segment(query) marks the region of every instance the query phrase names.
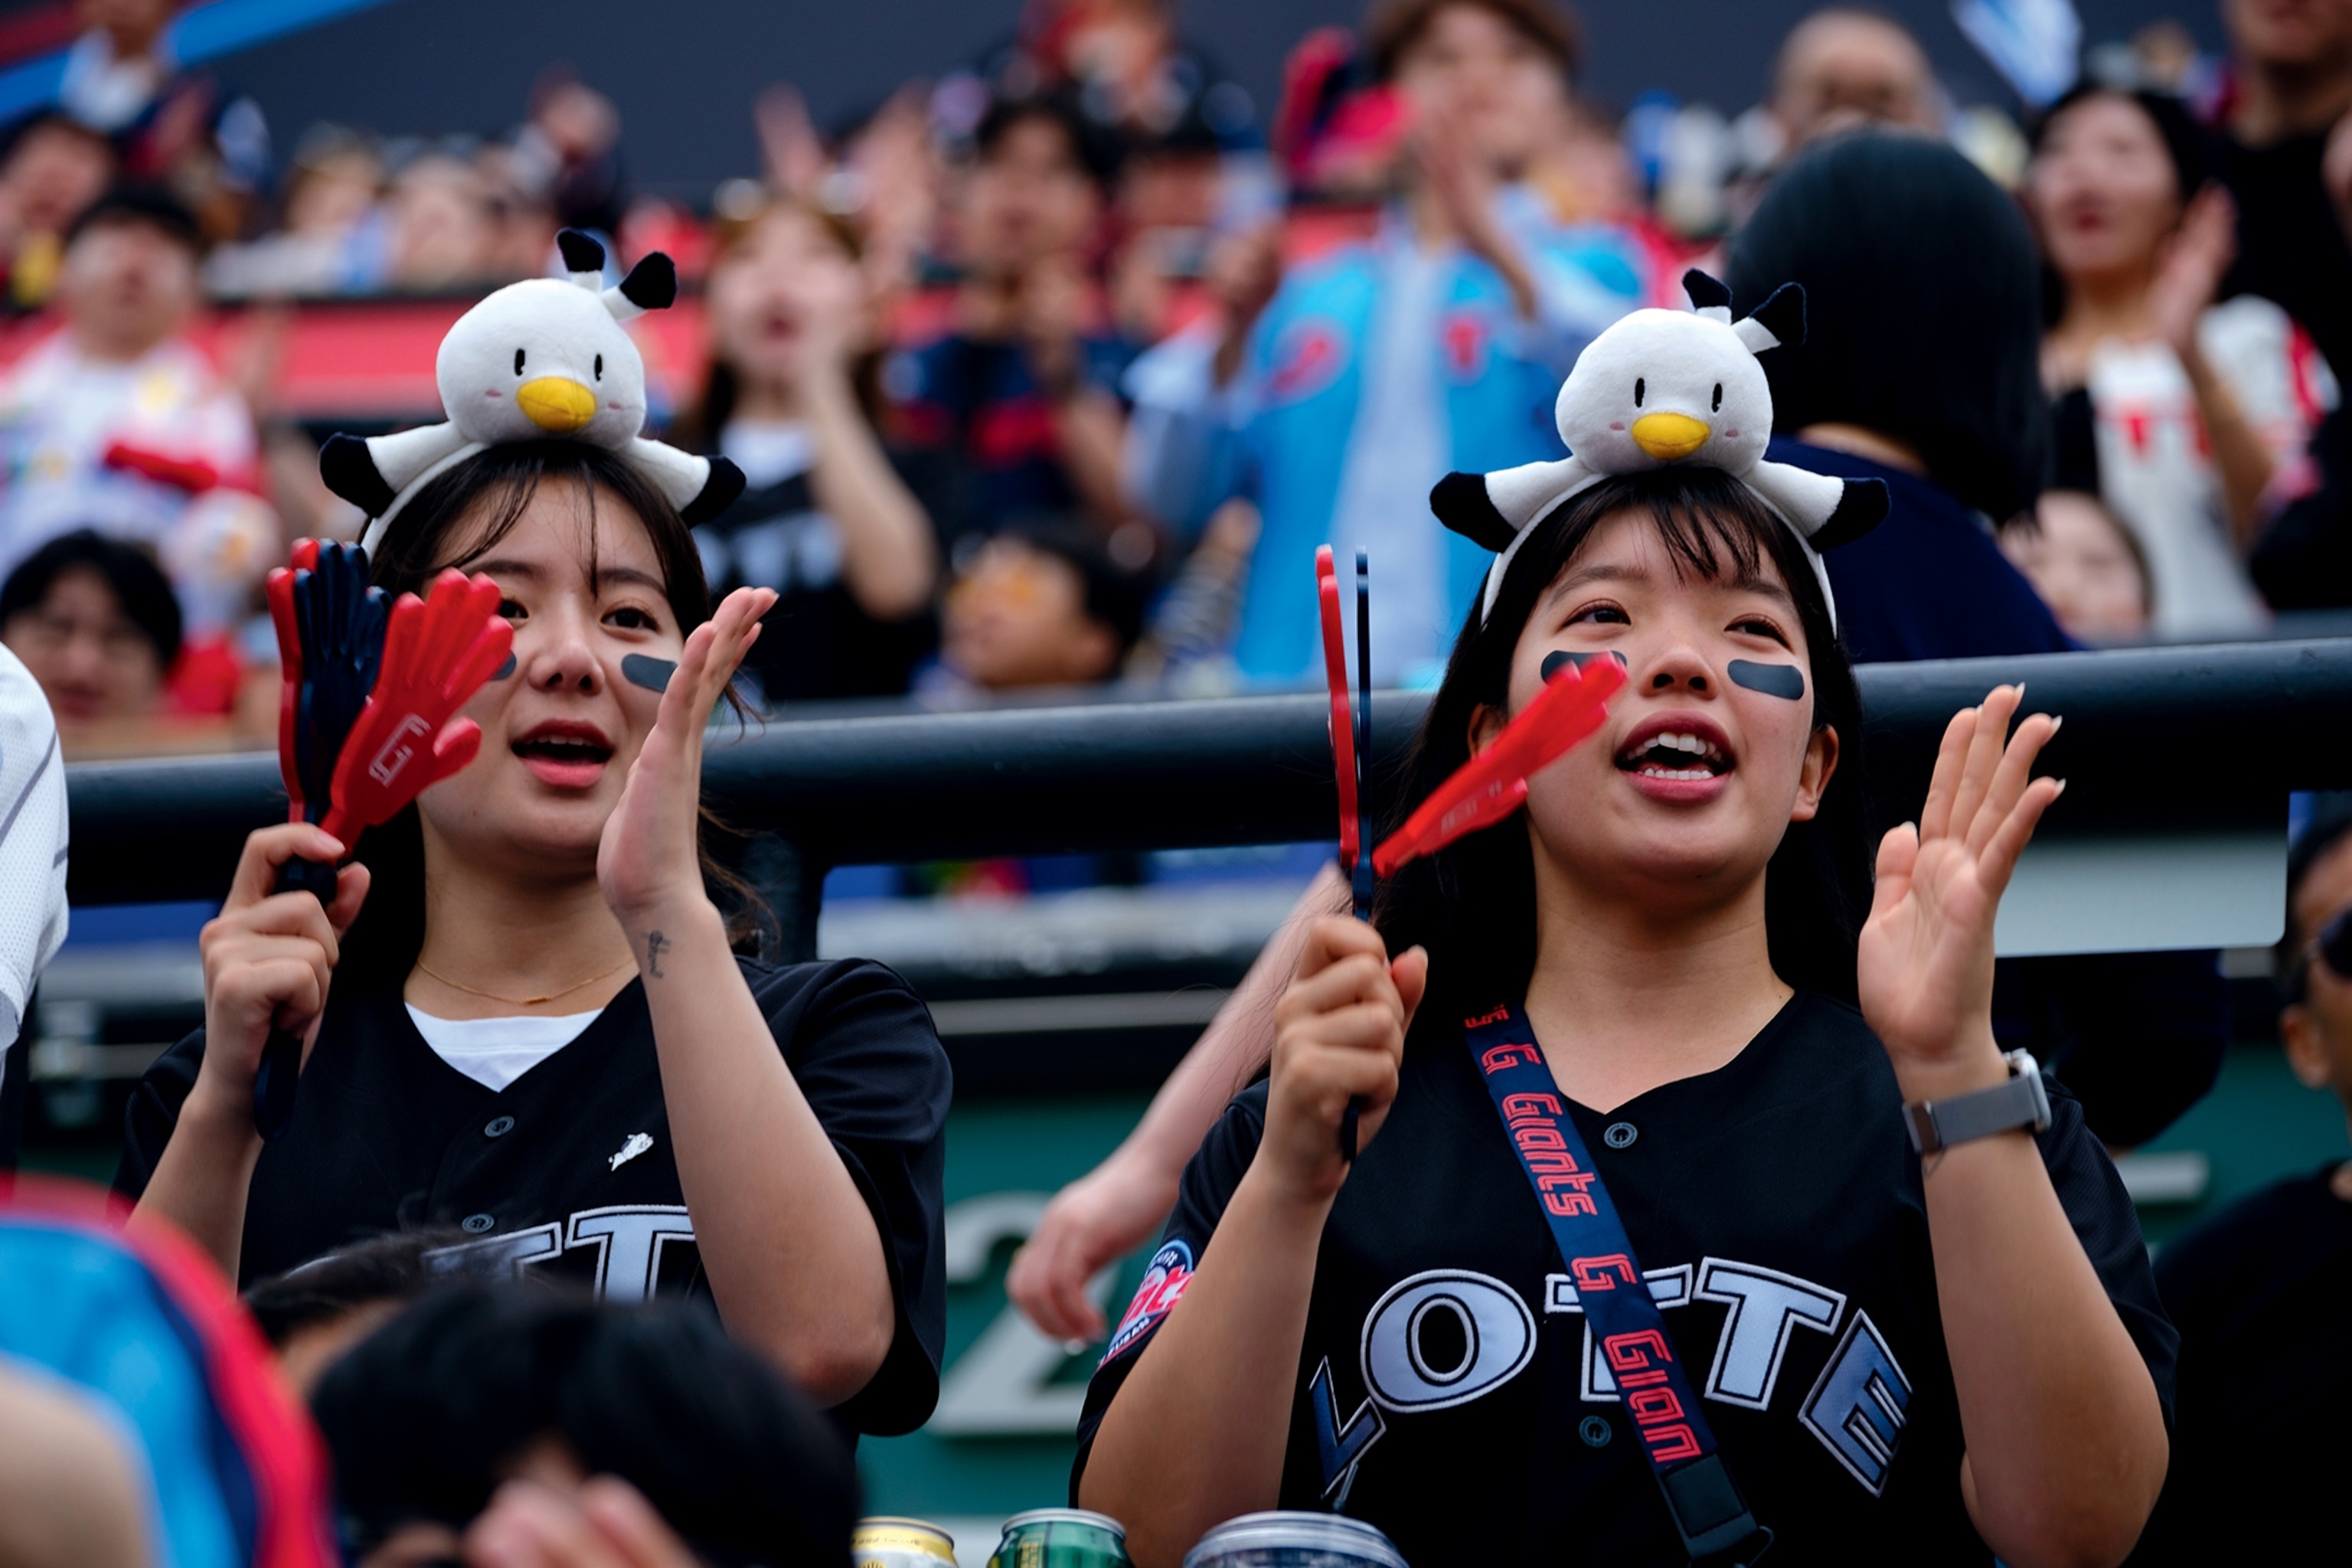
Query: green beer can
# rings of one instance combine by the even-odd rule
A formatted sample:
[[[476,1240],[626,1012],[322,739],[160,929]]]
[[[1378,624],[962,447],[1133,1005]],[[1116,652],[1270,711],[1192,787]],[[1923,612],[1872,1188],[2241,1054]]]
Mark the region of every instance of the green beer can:
[[[1121,1523],[1099,1513],[1072,1509],[1045,1509],[1020,1513],[1005,1521],[1002,1541],[989,1561],[989,1568],[1131,1568]]]

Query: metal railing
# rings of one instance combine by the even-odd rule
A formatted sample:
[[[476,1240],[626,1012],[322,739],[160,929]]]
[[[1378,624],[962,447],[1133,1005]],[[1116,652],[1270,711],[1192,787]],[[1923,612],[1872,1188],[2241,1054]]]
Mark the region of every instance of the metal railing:
[[[1337,809],[1322,698],[1303,695],[810,721],[771,726],[707,753],[706,797],[730,824],[774,836],[759,877],[780,902],[787,952],[810,952],[823,869],[834,865],[1288,842],[1329,836]],[[2066,716],[2045,761],[2071,787],[2046,831],[2060,835],[2166,833],[2231,823],[2277,823],[2286,791],[2352,786],[2352,637],[1862,667],[1866,785],[1879,819],[1896,822],[1916,810],[1948,718],[1999,681],[2025,680],[2027,708]],[[69,768],[72,898],[80,904],[219,897],[246,834],[285,815],[274,755],[82,763]],[[1427,705],[1424,695],[1391,692],[1373,698],[1375,769],[1392,770]]]

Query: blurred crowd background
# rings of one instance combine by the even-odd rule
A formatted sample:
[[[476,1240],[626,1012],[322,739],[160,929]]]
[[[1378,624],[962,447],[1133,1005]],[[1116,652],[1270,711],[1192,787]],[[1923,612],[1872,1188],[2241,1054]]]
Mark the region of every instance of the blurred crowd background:
[[[1580,345],[1626,309],[1679,303],[1687,266],[1738,275],[1741,252],[1815,275],[1815,381],[1854,364],[1912,386],[1863,418],[1776,383],[1783,434],[1926,480],[1919,506],[1969,518],[1999,549],[2063,633],[2016,635],[2013,583],[1971,586],[1944,634],[1855,632],[1863,658],[2264,634],[2277,614],[2352,605],[2352,538],[2334,364],[2351,361],[2352,6],[2340,0],[2220,0],[2220,17],[2143,16],[2103,37],[2063,0],[1971,0],[1936,20],[1981,56],[1963,102],[1902,20],[1866,9],[1796,10],[1745,106],[1681,100],[1674,79],[1620,102],[1580,86],[1600,73],[1574,15],[1547,0],[1379,0],[1291,43],[1271,102],[1226,72],[1178,0],[1006,0],[996,44],[856,111],[819,119],[790,81],[694,113],[749,121],[759,160],[706,192],[632,182],[631,127],[598,84],[551,58],[509,129],[394,134],[361,123],[275,124],[223,60],[181,64],[172,0],[76,0],[7,15],[68,40],[55,87],[0,142],[0,637],[38,675],[76,756],[267,743],[274,716],[274,654],[257,585],[296,536],[352,537],[361,520],[317,480],[319,441],[436,418],[430,353],[450,320],[490,286],[553,270],[560,226],[604,236],[617,269],[656,248],[678,261],[688,296],[641,327],[667,438],[735,459],[751,489],[700,536],[713,586],[761,583],[783,591],[749,682],[760,704],[884,699],[955,706],[1087,687],[1180,696],[1300,684],[1310,677],[1306,553],[1325,539],[1373,551],[1381,680],[1425,682],[1444,656],[1464,597],[1421,500],[1437,473],[1558,456],[1544,408]],[[1841,351],[1838,312],[1862,300],[1918,331]],[[2020,394],[2013,363],[1955,373],[1954,355],[2031,360],[2036,390]],[[1693,77],[1738,79],[1705,38],[1690,39]],[[1911,254],[1871,236],[1873,221],[1932,237]],[[1774,204],[1790,169],[1845,161]]]

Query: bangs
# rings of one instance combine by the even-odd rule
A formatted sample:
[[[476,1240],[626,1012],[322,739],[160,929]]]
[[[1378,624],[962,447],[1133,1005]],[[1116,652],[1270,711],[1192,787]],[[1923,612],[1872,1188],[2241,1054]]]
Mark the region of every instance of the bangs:
[[[1603,479],[1534,526],[1538,531],[1514,561],[1486,626],[1507,629],[1514,643],[1540,600],[1569,569],[1602,523],[1621,514],[1643,520],[1663,545],[1678,582],[1734,584],[1766,580],[1776,573],[1794,605],[1814,664],[1836,645],[1829,607],[1803,542],[1747,485],[1716,469],[1665,468]],[[1475,605],[1455,653],[1457,660],[1477,640],[1482,626]],[[1494,678],[1507,680],[1507,669],[1497,669]]]

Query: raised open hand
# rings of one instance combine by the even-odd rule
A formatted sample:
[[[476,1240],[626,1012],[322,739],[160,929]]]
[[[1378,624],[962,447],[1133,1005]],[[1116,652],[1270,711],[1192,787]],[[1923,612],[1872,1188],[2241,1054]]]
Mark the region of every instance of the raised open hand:
[[[1949,1089],[1953,1075],[1981,1076],[1999,1068],[1990,1026],[1994,922],[2000,897],[2041,816],[2064,787],[2059,780],[2031,777],[2032,764],[2060,722],[2042,713],[2028,717],[2004,743],[2022,688],[2000,687],[1981,705],[1958,712],[1947,728],[1920,821],[1888,832],[1879,851],[1873,910],[1861,934],[1858,959],[1859,994],[1864,1014],[1889,1053],[1908,1100]]]
[[[608,903],[633,932],[641,916],[681,900],[689,902],[705,898],[698,856],[700,776],[705,734],[713,711],[761,629],[761,619],[778,599],[771,588],[739,588],[728,595],[712,619],[692,631],[663,693],[657,718],[630,768],[622,795],[603,831],[598,858],[599,880]]]
[[[2190,199],[2177,231],[2165,247],[2148,299],[2158,332],[2174,350],[2185,357],[2196,352],[2198,329],[2205,311],[2213,305],[2223,277],[2237,254],[2235,204],[2220,185],[2208,185]]]

